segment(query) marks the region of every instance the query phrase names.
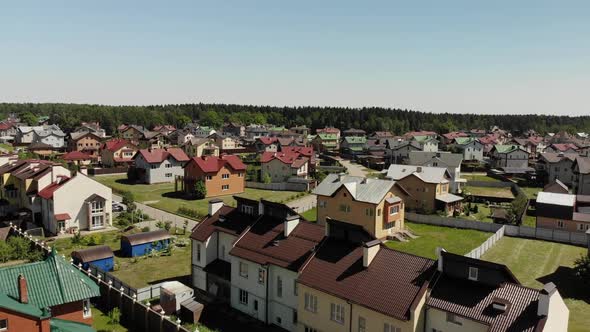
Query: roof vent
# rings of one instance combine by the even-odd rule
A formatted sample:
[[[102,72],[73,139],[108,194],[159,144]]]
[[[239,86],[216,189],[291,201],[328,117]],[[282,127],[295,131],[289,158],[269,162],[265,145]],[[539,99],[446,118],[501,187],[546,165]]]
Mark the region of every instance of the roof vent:
[[[417,174],[418,173],[421,173],[422,171],[422,167],[420,166],[419,165],[416,169]]]
[[[510,306],[510,302],[509,302],[506,300],[498,298],[494,298],[492,302],[492,308],[498,312],[502,313],[506,313],[508,310]]]
[[[278,240],[273,240],[271,244],[276,247],[277,246],[279,246],[280,241]]]
[[[220,215],[218,220],[220,221],[218,222],[225,222],[226,218],[225,215]]]

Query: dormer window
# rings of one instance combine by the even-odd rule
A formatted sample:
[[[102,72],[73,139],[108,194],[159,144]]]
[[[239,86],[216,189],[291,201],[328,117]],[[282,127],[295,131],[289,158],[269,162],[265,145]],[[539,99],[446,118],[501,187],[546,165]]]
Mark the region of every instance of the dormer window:
[[[469,267],[469,272],[468,279],[473,281],[477,281],[478,279],[478,268],[474,267]]]

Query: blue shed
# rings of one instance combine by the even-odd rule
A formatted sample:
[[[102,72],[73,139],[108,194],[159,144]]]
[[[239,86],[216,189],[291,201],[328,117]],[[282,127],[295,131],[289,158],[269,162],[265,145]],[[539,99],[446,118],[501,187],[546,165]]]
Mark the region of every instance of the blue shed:
[[[121,236],[121,252],[124,257],[131,257],[142,256],[148,254],[153,250],[159,251],[167,248],[170,243],[171,236],[166,230],[157,230],[153,231]]]
[[[76,265],[81,264],[85,271],[91,265],[95,266],[103,271],[108,272],[112,271],[114,266],[114,257],[113,252],[110,247],[102,245],[103,246],[97,246],[86,249],[73,251],[71,254],[72,259]]]

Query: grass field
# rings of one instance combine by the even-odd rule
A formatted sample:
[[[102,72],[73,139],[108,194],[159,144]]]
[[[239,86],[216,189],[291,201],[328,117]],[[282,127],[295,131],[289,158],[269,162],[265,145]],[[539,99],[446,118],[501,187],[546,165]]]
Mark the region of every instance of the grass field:
[[[406,242],[390,241],[386,243],[388,247],[413,254],[434,259],[435,259],[435,249],[440,246],[451,252],[463,255],[475,248],[485,241],[485,240],[493,234],[474,230],[458,229],[446,227],[412,223],[406,221],[405,225],[415,234],[420,237]]]
[[[119,324],[115,325],[109,325],[109,318],[106,313],[103,312],[99,309],[95,307],[92,307],[92,314],[93,322],[92,327],[98,332],[110,332],[114,331],[119,332],[125,332],[129,330]]]
[[[115,253],[115,263],[118,267],[117,271],[110,272],[115,276],[132,287],[139,288],[166,280],[172,279],[176,279],[190,275],[190,243],[185,247],[174,247],[171,256],[166,256],[150,257],[144,256],[136,258],[121,257],[119,256],[121,231],[115,231],[111,232],[98,233],[93,236],[103,236],[104,243],[101,243],[110,247]],[[65,239],[60,239],[50,244],[61,254],[70,257],[71,252],[77,249],[81,249],[91,247],[80,244],[73,244],[70,238]],[[188,238],[190,231],[185,234],[177,235],[178,238]],[[181,229],[178,233],[182,233]]]
[[[197,199],[186,199],[174,193],[174,183],[154,184],[130,184],[126,182],[126,176],[122,175],[116,176],[105,176],[95,177],[96,180],[112,188],[114,192],[119,193],[127,191],[133,192],[136,202],[148,202],[147,205],[173,213],[177,213],[180,207],[188,208],[196,211],[202,216],[207,215],[208,203],[209,199],[195,200]],[[301,196],[301,193],[290,191],[274,191],[246,188],[245,192],[236,196],[241,196],[256,200],[262,198],[270,201],[279,202],[286,202]],[[218,196],[228,205],[235,206],[235,201],[230,194],[226,196]]]
[[[509,187],[494,188],[488,187],[481,187],[465,186],[463,190],[465,192],[467,192],[475,196],[492,197],[504,198],[508,198],[513,199],[514,195]]]
[[[302,214],[303,217],[309,221],[315,222],[317,219],[317,208],[313,208],[303,213]]]
[[[585,288],[572,274],[572,267],[576,258],[587,252],[586,248],[544,241],[508,237],[504,237],[481,258],[483,259],[507,265],[523,285],[539,289],[547,282],[552,282],[556,284],[570,311],[569,331],[587,331],[590,324],[590,294]]]
[[[479,221],[488,222],[492,222],[494,221],[490,218],[491,212],[490,208],[485,204],[481,203],[471,203],[473,207],[473,205],[477,205],[478,207],[478,212],[476,213],[470,212],[470,216],[462,215],[461,214],[460,218],[465,219]]]
[[[543,190],[543,188],[541,187],[520,187],[525,193],[529,199],[536,198],[538,193],[539,192]]]
[[[484,174],[476,174],[463,173],[462,172],[461,177],[469,181],[476,181],[495,182],[501,182],[500,180],[490,177]]]
[[[9,152],[10,152],[14,151],[14,147],[13,146],[8,144],[0,143],[0,148],[5,150]]]

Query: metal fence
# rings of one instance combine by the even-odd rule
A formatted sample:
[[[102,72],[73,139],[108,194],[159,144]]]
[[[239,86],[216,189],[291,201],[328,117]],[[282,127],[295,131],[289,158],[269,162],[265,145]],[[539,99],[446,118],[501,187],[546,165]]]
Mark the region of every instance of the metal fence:
[[[124,174],[126,174],[128,170],[128,167],[114,167],[110,168],[89,168],[88,171],[88,175],[96,176],[103,175]]]
[[[307,183],[294,183],[290,182],[272,183],[264,183],[258,182],[246,181],[244,185],[248,188],[262,189],[266,190],[281,191],[294,191],[303,192],[307,191],[309,187]]]

